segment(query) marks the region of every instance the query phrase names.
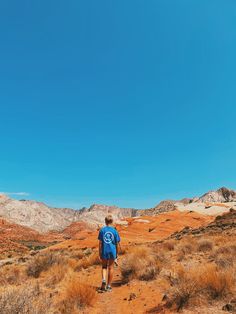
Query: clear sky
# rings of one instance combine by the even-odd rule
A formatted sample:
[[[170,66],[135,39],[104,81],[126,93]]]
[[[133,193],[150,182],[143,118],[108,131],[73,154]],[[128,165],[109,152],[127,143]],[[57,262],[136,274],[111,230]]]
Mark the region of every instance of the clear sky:
[[[119,206],[142,208],[153,206],[163,199],[170,198],[176,199],[200,194],[223,185],[236,189],[236,2],[232,0],[155,0],[83,1],[77,0],[61,1],[1,0],[0,6],[0,192],[23,193],[14,197],[40,200],[54,206],[65,206],[77,208],[95,203],[115,204]]]

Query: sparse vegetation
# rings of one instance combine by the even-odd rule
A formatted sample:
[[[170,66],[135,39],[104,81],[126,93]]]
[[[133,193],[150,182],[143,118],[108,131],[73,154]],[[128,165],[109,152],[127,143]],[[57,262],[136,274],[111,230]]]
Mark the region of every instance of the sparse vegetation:
[[[80,271],[82,269],[87,269],[88,267],[100,264],[100,259],[98,253],[99,252],[95,252],[91,254],[86,256],[80,260],[75,268],[76,271]]]
[[[75,277],[69,279],[64,282],[63,292],[61,296],[62,300],[59,305],[60,313],[65,314],[70,314],[77,310],[79,310],[87,306],[89,306],[93,305],[96,299],[96,292],[95,288],[90,285],[86,283],[81,282],[81,280],[79,277]]]
[[[13,265],[9,266],[8,265],[1,268],[0,269],[0,286],[3,286],[8,284],[10,285],[14,285],[21,284],[24,279],[24,274],[21,267],[17,265]]]
[[[26,271],[27,275],[32,277],[37,278],[39,277],[42,271],[47,271],[52,265],[57,264],[63,263],[62,257],[59,257],[59,255],[54,254],[50,252],[48,252],[38,255],[36,255],[28,264]]]
[[[222,270],[218,269],[216,265],[212,264],[200,266],[196,269],[185,269],[182,267],[177,271],[174,277],[171,281],[172,286],[168,292],[168,299],[166,303],[166,307],[172,307],[178,311],[184,307],[189,305],[190,301],[202,298],[207,298],[208,300],[221,299],[233,293],[235,286],[234,270]]]
[[[185,309],[191,313],[194,313],[196,305],[205,309],[207,303],[213,307],[212,313],[216,313],[222,309],[234,308],[234,296],[236,292],[236,251],[235,232],[230,229],[215,233],[214,229],[202,227],[193,233],[191,228],[180,229],[180,233],[175,233],[166,240],[157,240],[153,243],[138,244],[131,239],[128,246],[123,246],[120,252],[119,267],[115,269],[113,291],[110,299],[116,298],[120,290],[115,287],[122,286],[122,298],[119,294],[119,302],[131,302],[135,305],[134,299],[145,301],[147,313],[164,313],[167,307],[174,313]],[[92,246],[81,244],[81,240],[74,240],[65,242],[38,252],[31,251],[30,253],[15,257],[14,253],[8,252],[10,260],[3,261],[5,266],[0,267],[0,313],[7,314],[66,314],[93,313],[93,304],[102,312],[104,296],[96,294],[96,289],[100,284],[100,261],[97,248]],[[164,293],[163,302],[159,301],[154,308],[150,309],[148,302],[150,296],[159,298]],[[149,233],[146,226],[146,235],[153,238],[153,234]],[[218,225],[221,218],[217,218]],[[150,294],[146,300],[146,293]]]
[[[49,309],[51,304],[50,299],[46,296],[40,290],[38,283],[29,285],[23,285],[20,287],[8,287],[3,289],[5,290],[0,291],[0,313],[9,314],[24,314],[28,313],[33,314],[45,314],[49,313]]]
[[[202,240],[198,242],[197,247],[198,251],[203,252],[211,251],[213,248],[213,243],[211,241],[207,240]]]
[[[210,299],[222,298],[229,294],[233,292],[234,285],[235,285],[234,271],[232,268],[231,270],[227,269],[221,270],[223,269],[218,269],[216,266],[211,264],[212,265],[205,266],[204,269],[200,275],[201,284],[203,288],[203,289],[208,295]]]
[[[129,281],[133,279],[146,280],[150,280],[154,279],[160,270],[161,265],[161,261],[158,257],[158,255],[154,254],[149,248],[145,247],[137,247],[130,251],[129,253],[124,259],[121,265],[121,272],[123,281]]]
[[[166,241],[162,243],[161,248],[167,251],[173,251],[175,249],[175,245],[174,241]]]

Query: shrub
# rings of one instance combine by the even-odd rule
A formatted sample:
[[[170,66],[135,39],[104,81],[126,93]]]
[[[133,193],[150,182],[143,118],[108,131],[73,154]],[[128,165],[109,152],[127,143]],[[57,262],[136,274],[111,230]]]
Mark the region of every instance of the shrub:
[[[211,257],[212,257],[217,265],[222,268],[233,267],[235,263],[236,247],[236,245],[226,245],[228,246],[223,246],[214,251]]]
[[[215,261],[216,265],[220,267],[221,268],[226,268],[233,267],[234,263],[235,263],[234,258],[235,257],[231,255],[227,255],[221,254],[215,257]]]
[[[134,249],[123,259],[121,266],[121,272],[123,281],[127,282],[135,278],[141,280],[151,280],[155,278],[157,274],[160,270],[161,263],[161,259],[156,255],[148,248],[144,247],[138,247]]]
[[[177,311],[177,312],[188,305],[191,299],[196,298],[198,294],[200,289],[198,279],[196,274],[195,271],[191,270],[187,270],[182,267],[180,267],[176,272],[172,278],[171,279],[171,284],[173,285],[169,291],[168,292],[168,298],[166,304],[167,307],[174,307]]]
[[[121,247],[119,247],[118,252],[119,255],[125,255],[127,252],[127,247],[123,246]]]
[[[78,262],[77,266],[75,267],[75,271],[80,271],[82,269],[86,269],[91,266],[98,265],[101,263],[100,260],[99,256],[97,252],[95,252],[91,254],[87,256],[86,256]]]
[[[234,254],[232,255],[236,254],[236,245],[229,245],[225,246],[222,246],[215,251],[215,255],[220,254],[230,255]]]
[[[167,307],[174,307],[178,311],[185,307],[189,305],[190,301],[200,298],[205,297],[209,299],[220,299],[232,293],[235,287],[234,278],[232,274],[232,270],[219,270],[214,264],[210,264],[197,269],[184,269],[182,266],[174,275],[174,277],[171,277],[171,282],[172,286],[168,292],[168,296],[166,304]]]
[[[52,286],[59,283],[65,276],[68,270],[68,266],[66,265],[58,264],[54,264],[53,266],[49,268],[46,274],[47,276],[47,281],[46,285],[48,286]]]
[[[38,285],[39,284],[32,285],[28,284],[20,287],[15,287],[11,286],[3,290],[0,294],[0,313],[9,314],[24,314],[28,313],[35,314],[45,314],[49,313],[49,309],[51,305],[49,298],[42,294]]]
[[[198,242],[197,247],[198,251],[203,252],[211,251],[213,248],[213,243],[211,241],[207,240],[202,240]]]
[[[70,314],[77,310],[79,310],[83,308],[88,306],[92,306],[96,300],[96,293],[95,288],[94,288],[90,285],[86,284],[82,282],[81,281],[79,277],[75,277],[77,278],[71,278],[68,280],[64,282],[64,287],[62,296],[62,300],[60,303],[59,307],[60,313],[65,314]]]
[[[214,299],[218,298],[222,298],[233,291],[234,285],[234,281],[233,274],[232,270],[228,269],[229,270],[220,270],[214,265],[208,265],[204,270],[200,276],[201,282],[203,289],[203,290],[207,292],[210,298]]]
[[[54,264],[58,264],[63,262],[62,258],[61,258],[57,255],[54,254],[50,252],[46,252],[48,253],[41,254],[34,257],[29,263],[26,270],[27,275],[32,277],[37,278],[39,277],[42,271],[46,271]]]
[[[165,250],[169,251],[173,251],[175,247],[175,243],[172,241],[166,241],[162,243],[161,247]]]
[[[193,253],[194,249],[194,246],[190,243],[184,243],[186,244],[182,244],[179,248],[179,252],[181,255],[181,252],[183,256],[189,254]]]
[[[0,286],[6,285],[8,284],[12,285],[21,284],[23,279],[22,267],[15,265],[7,266],[9,265],[2,267],[0,270]]]

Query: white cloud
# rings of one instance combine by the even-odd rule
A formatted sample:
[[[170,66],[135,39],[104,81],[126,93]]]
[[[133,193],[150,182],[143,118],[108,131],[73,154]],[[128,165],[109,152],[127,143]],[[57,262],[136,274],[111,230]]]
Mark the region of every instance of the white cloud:
[[[0,194],[10,195],[23,196],[29,196],[30,194],[26,192],[0,192]]]

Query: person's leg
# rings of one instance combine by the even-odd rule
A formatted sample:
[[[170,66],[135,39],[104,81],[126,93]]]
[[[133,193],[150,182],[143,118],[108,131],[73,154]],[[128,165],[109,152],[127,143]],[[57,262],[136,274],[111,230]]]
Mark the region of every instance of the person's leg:
[[[106,285],[107,272],[107,268],[108,260],[104,259],[102,259],[102,287],[100,288],[105,289]]]
[[[112,281],[113,277],[114,263],[114,259],[109,259],[108,264],[108,285],[110,288]]]

